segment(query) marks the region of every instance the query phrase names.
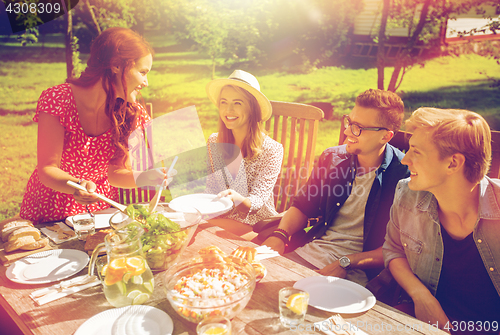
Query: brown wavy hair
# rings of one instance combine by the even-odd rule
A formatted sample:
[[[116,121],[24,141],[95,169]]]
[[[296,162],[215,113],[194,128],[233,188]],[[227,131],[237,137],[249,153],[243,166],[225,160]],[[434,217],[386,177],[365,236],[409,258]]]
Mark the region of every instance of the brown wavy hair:
[[[261,122],[261,111],[260,106],[255,97],[246,90],[237,86],[227,85],[222,87],[220,91],[222,94],[223,88],[230,87],[234,89],[239,93],[245,96],[249,100],[251,112],[249,116],[249,135],[243,140],[241,151],[243,157],[251,159],[261,153],[265,135],[263,134],[264,128],[263,126],[264,122]],[[218,143],[227,143],[234,144],[235,140],[231,130],[226,127],[219,114],[218,135]],[[225,152],[226,158],[232,157],[234,153]],[[218,100],[219,108],[220,106],[220,95]]]
[[[401,98],[393,92],[376,89],[369,89],[357,96],[355,103],[360,107],[376,109],[379,111],[378,116],[378,121],[384,126],[396,133],[401,128],[404,117],[404,104]]]
[[[137,33],[127,28],[114,27],[106,29],[95,39],[91,47],[90,54],[86,68],[79,78],[68,78],[66,82],[83,87],[90,87],[102,79],[102,86],[106,94],[105,112],[112,123],[112,127],[113,141],[117,149],[114,157],[126,160],[126,154],[128,150],[128,137],[135,128],[136,122],[139,112],[137,108],[117,97],[116,88],[114,84],[117,74],[112,72],[112,68],[117,66],[123,69],[121,77],[121,80],[124,91],[123,96],[127,97],[127,87],[125,79],[125,74],[134,64],[139,59],[149,54],[154,55],[153,50],[147,41]]]

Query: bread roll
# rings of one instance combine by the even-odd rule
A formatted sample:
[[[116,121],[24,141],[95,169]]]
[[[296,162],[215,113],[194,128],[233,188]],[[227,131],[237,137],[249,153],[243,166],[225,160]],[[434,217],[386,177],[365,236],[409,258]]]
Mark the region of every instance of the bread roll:
[[[34,227],[33,223],[30,221],[19,218],[6,223],[5,223],[2,229],[2,239],[4,242],[8,241],[9,235],[14,231],[20,228],[25,227]]]
[[[35,250],[47,246],[49,242],[47,238],[42,238],[32,243],[24,245],[19,249],[26,250]]]
[[[31,227],[23,227],[16,230],[15,230],[9,235],[8,242],[13,241],[22,237],[28,236],[32,236],[35,240],[39,240],[41,238],[41,234],[39,230],[37,228]]]
[[[256,281],[258,282],[264,278],[267,272],[265,266],[261,263],[257,261],[255,261],[251,263],[256,272]]]
[[[12,241],[10,241],[4,244],[4,248],[6,252],[11,252],[22,248],[23,247],[37,242],[34,237],[30,235],[31,236],[27,236],[19,237],[19,238]]]

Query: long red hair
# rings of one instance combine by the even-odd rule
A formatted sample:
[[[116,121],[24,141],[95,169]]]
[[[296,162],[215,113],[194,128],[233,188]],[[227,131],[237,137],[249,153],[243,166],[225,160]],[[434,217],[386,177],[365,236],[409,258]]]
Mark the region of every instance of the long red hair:
[[[135,128],[138,110],[131,105],[117,99],[117,94],[114,82],[116,78],[117,74],[112,72],[112,68],[117,66],[123,69],[121,79],[123,90],[124,88],[123,96],[127,98],[127,87],[125,79],[126,72],[133,66],[135,61],[149,54],[153,54],[153,50],[147,41],[137,33],[127,28],[115,27],[106,29],[95,39],[91,47],[90,54],[86,68],[79,78],[68,78],[66,81],[75,85],[83,87],[89,87],[101,80],[103,88],[106,93],[105,113],[112,122],[113,130],[113,140],[117,150],[115,157],[121,158],[125,160],[128,147],[128,138],[130,134]]]

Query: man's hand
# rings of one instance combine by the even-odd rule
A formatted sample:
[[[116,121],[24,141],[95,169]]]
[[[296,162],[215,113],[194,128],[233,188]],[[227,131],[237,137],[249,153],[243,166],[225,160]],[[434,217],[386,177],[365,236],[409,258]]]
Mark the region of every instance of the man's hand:
[[[87,192],[82,191],[78,190],[75,190],[73,194],[74,197],[77,202],[83,205],[88,205],[97,202],[98,200],[97,196],[94,193],[96,189],[96,184],[93,182],[84,180],[80,182],[80,185],[86,188]]]
[[[268,238],[261,244],[264,245],[265,245],[276,251],[282,256],[285,250],[285,245],[283,241],[276,237],[272,236]]]
[[[437,299],[430,293],[418,299],[414,299],[415,311],[415,315],[419,320],[430,323],[432,325],[437,325],[441,329],[449,333],[449,329],[443,329],[446,325],[450,326],[448,318]]]
[[[332,276],[340,278],[346,278],[347,271],[343,268],[340,265],[339,261],[338,260],[320,269],[315,271],[322,275],[327,276]]]

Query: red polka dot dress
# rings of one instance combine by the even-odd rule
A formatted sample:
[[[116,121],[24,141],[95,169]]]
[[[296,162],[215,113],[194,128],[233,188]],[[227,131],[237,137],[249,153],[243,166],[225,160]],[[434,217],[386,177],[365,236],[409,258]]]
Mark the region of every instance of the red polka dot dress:
[[[45,90],[39,98],[36,113],[33,119],[36,123],[41,112],[59,117],[60,124],[65,128],[63,150],[59,168],[78,179],[92,180],[97,186],[96,192],[114,200],[118,200],[118,189],[110,185],[107,172],[109,162],[115,152],[115,147],[112,140],[112,129],[96,137],[86,135],[80,123],[73,94],[70,85],[66,83]],[[37,167],[29,179],[22,203],[20,213],[21,217],[34,221],[38,223],[42,222],[63,220],[67,217],[80,213],[86,212],[85,206],[76,202],[72,194],[67,194],[59,192],[47,187],[40,182]],[[150,119],[144,107],[137,102],[136,106],[140,109],[140,115],[138,119],[138,125],[142,125]],[[89,210],[93,212],[110,207],[102,201],[89,205]]]

